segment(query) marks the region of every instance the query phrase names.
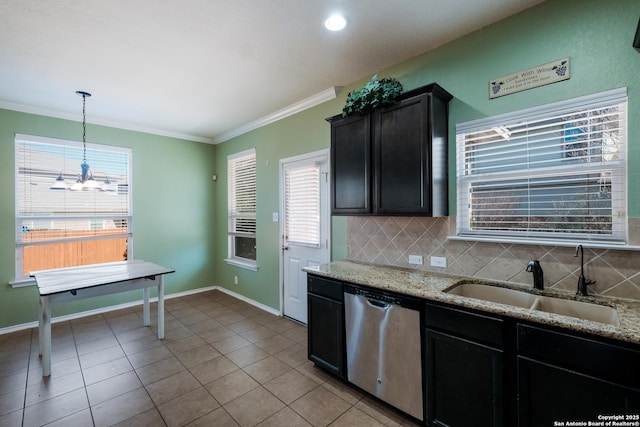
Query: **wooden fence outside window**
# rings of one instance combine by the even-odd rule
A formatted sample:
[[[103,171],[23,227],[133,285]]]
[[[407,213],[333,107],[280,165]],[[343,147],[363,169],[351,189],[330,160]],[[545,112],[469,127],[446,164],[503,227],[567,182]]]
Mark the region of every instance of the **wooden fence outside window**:
[[[127,260],[127,237],[115,237],[103,239],[42,244],[27,246],[23,247],[23,273],[28,276],[31,271],[110,262]],[[38,241],[62,237],[58,230],[31,230],[23,234],[23,242]],[[65,232],[64,237],[96,236],[114,234],[122,235],[122,230],[115,229],[111,230],[98,230]]]

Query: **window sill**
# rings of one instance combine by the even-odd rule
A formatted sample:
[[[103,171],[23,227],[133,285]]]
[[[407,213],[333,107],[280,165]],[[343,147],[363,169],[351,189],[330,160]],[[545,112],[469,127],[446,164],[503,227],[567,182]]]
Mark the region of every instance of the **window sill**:
[[[238,259],[234,259],[233,258],[229,259],[224,260],[227,264],[254,271],[258,271],[258,268],[257,263]]]
[[[636,245],[630,245],[623,243],[610,243],[586,240],[548,240],[540,239],[532,240],[512,238],[461,236],[448,236],[447,239],[452,240],[495,243],[519,244],[530,245],[569,247],[575,247],[579,244],[589,248],[600,249],[623,250],[640,251],[640,246]]]
[[[36,282],[34,278],[28,278],[26,279],[22,279],[10,282],[9,281],[9,285],[13,288],[18,288],[30,286],[35,286]]]

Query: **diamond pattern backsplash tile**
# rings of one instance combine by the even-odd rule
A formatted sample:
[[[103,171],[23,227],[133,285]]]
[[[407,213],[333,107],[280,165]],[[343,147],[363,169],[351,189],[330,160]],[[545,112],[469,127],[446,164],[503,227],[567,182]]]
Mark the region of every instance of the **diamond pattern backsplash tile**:
[[[580,259],[573,256],[576,250],[572,247],[476,242],[446,239],[450,231],[455,229],[455,217],[438,218],[420,217],[357,217],[347,218],[347,256],[350,260],[466,276],[489,280],[496,280],[527,284],[534,283],[531,274],[524,271],[529,260],[539,259],[543,269],[545,287],[575,290],[580,272]],[[588,288],[592,294],[640,300],[640,252],[628,250],[594,249],[584,248],[584,274],[588,278],[597,282]],[[446,257],[447,267],[431,267],[430,256]],[[634,225],[638,226],[640,221],[630,220],[631,244],[638,244]],[[409,265],[409,255],[422,255],[424,262],[421,266]]]

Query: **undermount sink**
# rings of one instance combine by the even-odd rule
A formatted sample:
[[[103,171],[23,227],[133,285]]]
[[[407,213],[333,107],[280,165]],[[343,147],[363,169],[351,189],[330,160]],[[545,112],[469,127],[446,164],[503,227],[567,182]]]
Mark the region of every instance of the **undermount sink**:
[[[550,297],[539,297],[531,308],[535,310],[583,319],[618,326],[620,325],[617,309],[607,306],[584,302]]]
[[[468,297],[492,302],[510,305],[523,308],[531,308],[535,301],[536,295],[521,291],[507,288],[473,283],[462,283],[446,292],[450,294]]]
[[[579,301],[569,300],[553,297],[536,295],[519,290],[483,284],[469,283],[463,283],[450,289],[446,293],[523,308],[566,316],[618,326],[620,325],[617,309],[612,307]]]

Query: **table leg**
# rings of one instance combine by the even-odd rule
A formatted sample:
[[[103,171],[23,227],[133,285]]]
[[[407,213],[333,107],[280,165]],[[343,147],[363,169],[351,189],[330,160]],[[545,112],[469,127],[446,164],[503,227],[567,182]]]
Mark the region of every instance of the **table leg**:
[[[147,287],[143,288],[143,325],[145,326],[149,326],[150,324],[150,314],[149,293],[149,289],[150,288]]]
[[[39,335],[42,339],[40,344],[42,351],[43,378],[44,377],[50,376],[51,372],[51,305],[48,297],[40,297],[40,302],[42,309],[42,314],[41,319],[42,329]]]
[[[39,321],[38,330],[38,340],[39,352],[39,356],[42,356],[43,350],[43,335],[44,319],[44,315],[43,300],[40,296],[38,304],[38,323]]]
[[[164,276],[160,274],[159,278],[158,289],[158,308],[157,306],[158,314],[158,339],[164,339]]]

